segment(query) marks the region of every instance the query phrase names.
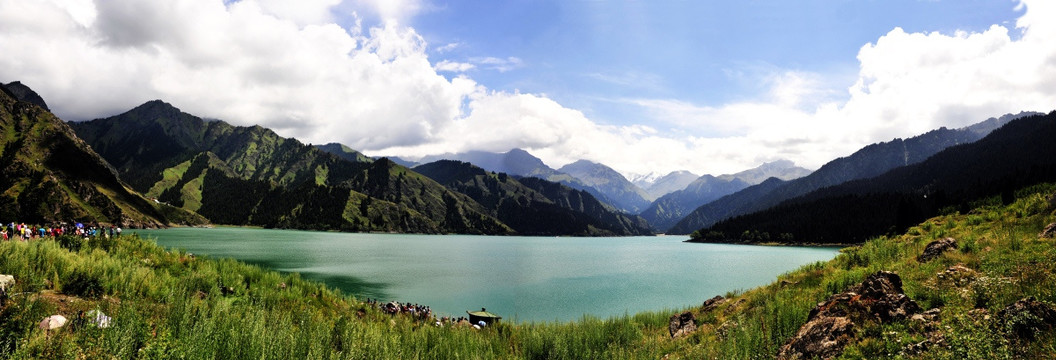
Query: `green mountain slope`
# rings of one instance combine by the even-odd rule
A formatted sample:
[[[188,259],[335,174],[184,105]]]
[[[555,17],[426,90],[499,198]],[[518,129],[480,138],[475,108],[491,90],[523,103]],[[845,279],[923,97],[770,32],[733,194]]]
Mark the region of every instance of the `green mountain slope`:
[[[4,86],[0,96],[0,189],[0,220],[32,223],[54,223],[71,221],[119,224],[128,227],[153,227],[164,226],[171,222],[197,224],[205,220],[179,210],[151,203],[128,188],[109,165],[84,142],[77,137],[67,124],[43,108],[29,102],[19,101]]]
[[[319,149],[338,156],[346,160],[356,162],[371,162],[375,160],[345,145],[337,143],[330,143],[323,145],[314,145]],[[393,159],[389,159],[398,163],[400,163]]]
[[[1038,183],[1056,181],[1056,128],[1056,112],[1045,115],[1036,115],[1014,120],[978,141],[948,148],[921,162],[892,170],[876,177],[853,181],[815,191],[787,201],[771,209],[723,221],[695,233],[694,238],[711,241],[774,241],[792,243],[857,243],[881,234],[899,232],[929,217],[954,211],[969,211],[974,203],[996,196],[1007,203],[1016,189]]]
[[[1022,112],[989,119],[971,126],[959,129],[949,129],[943,128],[907,139],[900,139],[869,145],[844,158],[839,158],[829,162],[809,175],[793,180],[769,190],[751,187],[708,203],[694,210],[670,229],[667,233],[680,234],[688,234],[698,229],[710,226],[720,221],[734,217],[764,210],[773,207],[786,200],[807,194],[809,192],[855,180],[873,177],[893,169],[918,163],[949,147],[974,142],[1012,120],[1037,113]]]
[[[489,171],[520,177],[534,177],[562,184],[574,189],[587,191],[597,199],[612,209],[632,213],[637,212],[615,205],[621,202],[621,200],[610,196],[610,194],[586,183],[586,182],[571,175],[551,168],[540,159],[524,150],[515,148],[505,153],[496,153],[480,151],[472,151],[454,154],[450,153],[432,156],[427,156],[420,160],[420,163],[427,163],[439,160],[454,160],[468,162]]]
[[[489,215],[487,210],[464,195],[450,191],[434,181],[384,159],[371,162],[349,161],[293,139],[284,138],[261,126],[238,127],[219,121],[207,121],[186,113],[166,103],[156,100],[114,117],[70,124],[78,134],[112,164],[135,189],[168,203],[198,212],[217,223],[293,228],[434,233],[505,234],[512,230]]]
[[[564,187],[564,191],[552,191],[548,194],[562,194],[556,199],[550,199],[544,194],[503,173],[492,173],[468,163],[450,160],[442,160],[417,166],[413,170],[429,177],[451,189],[469,196],[492,211],[493,215],[522,235],[606,235],[644,235],[650,233],[640,220],[607,209],[589,194],[554,183],[550,186]],[[574,191],[582,199],[575,207],[567,199]],[[597,203],[592,207],[581,206],[583,202]]]

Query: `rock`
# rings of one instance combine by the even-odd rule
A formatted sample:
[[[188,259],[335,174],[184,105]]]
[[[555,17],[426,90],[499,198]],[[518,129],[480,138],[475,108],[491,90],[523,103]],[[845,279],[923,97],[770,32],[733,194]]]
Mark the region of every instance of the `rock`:
[[[728,307],[725,309],[724,313],[725,315],[729,315],[736,311],[738,306],[748,301],[744,298],[740,298]]]
[[[713,310],[726,301],[727,299],[721,296],[716,296],[707,300],[703,303],[701,308],[701,312],[708,312]]]
[[[929,334],[927,339],[917,343],[908,345],[901,351],[901,355],[910,357],[917,356],[925,352],[929,349],[936,346],[943,347],[948,346],[944,335],[938,332],[934,332]]]
[[[830,358],[838,356],[854,334],[858,325],[868,321],[877,321],[883,323],[898,320],[903,320],[921,312],[920,307],[903,293],[901,278],[893,272],[881,271],[868,276],[862,283],[850,288],[847,292],[835,294],[811,310],[807,321],[792,339],[782,347],[778,355],[778,359],[797,359]]]
[[[1048,225],[1047,225],[1043,231],[1039,234],[1039,238],[1052,238],[1056,237],[1056,223],[1052,223]]]
[[[783,288],[796,285],[800,282],[797,281],[795,282],[787,280],[781,280],[780,283],[780,287]]]
[[[997,314],[1000,323],[1004,325],[1009,334],[1024,339],[1033,339],[1039,332],[1052,329],[1056,322],[1056,310],[1047,304],[1039,301],[1032,297],[1021,299],[999,311]]]
[[[0,274],[0,294],[6,294],[7,290],[15,285],[15,278],[11,275],[6,275]]]
[[[978,277],[979,273],[961,264],[956,265],[952,266],[937,274],[937,278],[941,281],[957,287],[962,287],[968,285]]]
[[[867,277],[861,284],[851,288],[849,292],[856,293],[861,296],[859,303],[863,306],[861,310],[865,310],[876,319],[882,322],[903,319],[921,311],[920,307],[911,299],[903,293],[901,278],[893,272],[881,271]]]
[[[681,314],[672,315],[670,319],[669,328],[669,332],[672,338],[676,338],[687,335],[697,330],[695,322],[695,316],[690,312],[686,312]]]
[[[43,319],[39,325],[42,330],[50,330],[59,328],[63,326],[67,323],[67,318],[61,315],[53,315]]]
[[[957,243],[955,239],[951,238],[946,238],[944,239],[934,241],[926,245],[925,249],[922,254],[917,257],[918,262],[925,263],[939,256],[944,252],[950,249],[957,249]]]
[[[827,359],[836,357],[855,335],[855,324],[847,317],[822,317],[810,321],[801,328],[788,344],[783,345],[777,359],[809,359],[818,358]]]

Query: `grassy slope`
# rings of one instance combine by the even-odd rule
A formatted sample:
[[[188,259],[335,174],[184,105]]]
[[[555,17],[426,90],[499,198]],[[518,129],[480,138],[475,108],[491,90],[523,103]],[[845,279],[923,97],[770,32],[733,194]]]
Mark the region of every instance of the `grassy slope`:
[[[574,323],[504,324],[480,331],[464,328],[439,328],[402,317],[391,317],[315,283],[228,260],[196,259],[183,252],[167,252],[149,242],[132,237],[84,242],[70,238],[57,241],[0,242],[0,273],[15,275],[19,282],[6,306],[0,309],[0,358],[60,358],[83,354],[85,358],[232,358],[662,358],[771,358],[805,321],[810,309],[833,293],[840,292],[878,270],[891,270],[901,274],[907,295],[926,309],[942,307],[939,328],[944,329],[949,348],[935,347],[921,355],[925,358],[1031,358],[1053,353],[1056,339],[1050,332],[1031,342],[1010,339],[996,318],[968,314],[978,306],[992,313],[1023,297],[1030,296],[1056,304],[1056,240],[1037,237],[1044,226],[1056,220],[1053,185],[1022,190],[1017,201],[1009,206],[985,205],[969,213],[934,218],[897,237],[882,237],[845,251],[831,262],[812,264],[782,276],[774,284],[729,296],[730,300],[709,313],[694,308],[700,330],[685,338],[671,340],[667,335],[667,319],[674,311],[662,311],[602,320],[587,317]],[[908,321],[884,325],[865,324],[842,356],[849,358],[896,358],[904,345],[924,339],[924,330]],[[63,328],[49,336],[35,327],[46,315],[61,313],[71,317],[79,311],[98,308],[115,317],[113,328]],[[945,237],[956,237],[961,247],[923,265],[915,260],[928,242]],[[960,285],[941,281],[936,274],[957,263],[978,271],[977,279]],[[221,287],[233,287],[233,293],[223,294]]]

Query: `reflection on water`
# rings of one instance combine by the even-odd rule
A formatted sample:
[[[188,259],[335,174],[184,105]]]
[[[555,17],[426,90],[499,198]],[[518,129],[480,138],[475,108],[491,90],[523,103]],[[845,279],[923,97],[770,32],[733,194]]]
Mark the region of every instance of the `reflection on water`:
[[[586,314],[602,317],[615,316],[642,311],[698,305],[706,299],[732,290],[745,289],[770,283],[778,275],[809,263],[831,259],[838,252],[832,248],[773,247],[682,243],[685,237],[560,238],[544,237],[502,237],[443,235],[383,235],[233,228],[198,229],[181,228],[138,232],[142,235],[156,238],[159,244],[213,257],[228,257],[284,272],[296,272],[306,279],[317,280],[357,297],[426,304],[442,315],[465,315],[464,310],[484,307],[509,319],[524,321],[575,320]]]

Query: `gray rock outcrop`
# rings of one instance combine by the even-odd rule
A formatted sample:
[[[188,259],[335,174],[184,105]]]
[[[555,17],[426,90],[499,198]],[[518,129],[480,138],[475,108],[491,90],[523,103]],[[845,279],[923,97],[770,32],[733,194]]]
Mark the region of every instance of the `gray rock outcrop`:
[[[697,327],[695,323],[695,317],[692,312],[684,312],[686,313],[672,315],[669,324],[669,333],[672,338],[676,338],[690,334],[695,331],[696,331]]]
[[[893,272],[881,271],[868,276],[861,284],[851,287],[847,292],[835,294],[826,301],[820,303],[809,313],[807,321],[792,339],[782,347],[778,355],[778,359],[809,359],[818,358],[827,359],[837,357],[848,343],[854,338],[856,330],[863,322],[874,321],[883,323],[906,319],[921,312],[921,308],[914,301],[904,294],[900,277]]]
[[[924,263],[936,258],[949,249],[957,249],[957,243],[955,239],[951,238],[946,238],[941,240],[937,240],[927,244],[922,254],[917,257],[918,262]]]

